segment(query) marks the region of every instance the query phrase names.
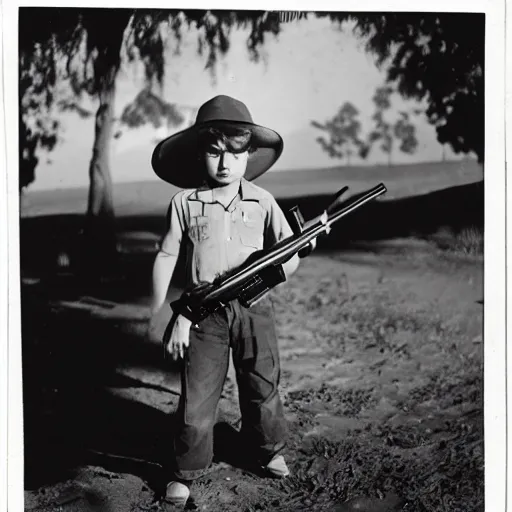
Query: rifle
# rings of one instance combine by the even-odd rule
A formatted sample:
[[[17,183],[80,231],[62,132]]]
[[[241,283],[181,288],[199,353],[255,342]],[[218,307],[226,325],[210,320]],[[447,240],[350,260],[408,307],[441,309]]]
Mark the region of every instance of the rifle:
[[[194,323],[198,323],[234,299],[238,299],[243,306],[248,308],[271,289],[287,279],[281,266],[295,254],[306,250],[310,242],[320,234],[330,232],[331,225],[386,192],[386,187],[381,183],[346,204],[341,202],[341,196],[349,189],[346,186],[337,192],[332,202],[322,214],[305,223],[297,205],[290,210],[292,215],[291,226],[294,234],[268,249],[255,252],[238,268],[220,276],[211,283],[199,284],[191,290],[184,292],[179,299],[171,303],[174,313],[183,315]]]

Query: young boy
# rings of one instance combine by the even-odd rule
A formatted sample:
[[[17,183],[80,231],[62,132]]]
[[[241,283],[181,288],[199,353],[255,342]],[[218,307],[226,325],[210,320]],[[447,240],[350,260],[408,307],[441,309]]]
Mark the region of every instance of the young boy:
[[[168,229],[154,264],[152,313],[157,312],[164,303],[170,281],[180,254],[185,254],[186,268],[185,281],[190,286],[213,281],[217,276],[242,264],[252,252],[266,248],[291,235],[292,231],[282,211],[271,194],[249,182],[271,167],[280,156],[283,146],[282,138],[273,130],[254,124],[247,108],[243,103],[226,96],[217,96],[203,105],[199,111],[195,125],[164,140],[155,149],[152,161],[153,169],[162,179],[184,189],[172,198],[168,215]],[[289,472],[283,456],[279,454],[285,444],[285,419],[278,391],[280,368],[272,302],[267,295],[249,308],[243,308],[236,299],[195,326],[184,316],[176,315],[169,339],[164,341],[167,350],[175,359],[182,358],[182,392],[177,413],[178,423],[174,443],[175,458],[172,478],[167,487],[166,499],[175,504],[185,504],[190,494],[189,483],[203,474],[213,459],[213,431],[218,404],[228,369],[230,347],[236,373],[242,417],[241,434],[249,456],[272,476],[285,477]],[[288,277],[297,269],[300,258],[296,255],[282,266]]]

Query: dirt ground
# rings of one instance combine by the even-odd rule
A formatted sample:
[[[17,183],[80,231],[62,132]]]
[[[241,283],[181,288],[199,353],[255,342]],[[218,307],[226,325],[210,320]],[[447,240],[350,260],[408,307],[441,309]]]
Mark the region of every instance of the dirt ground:
[[[483,259],[451,255],[417,239],[403,239],[370,244],[345,252],[318,252],[306,259],[291,280],[274,293],[282,367],[282,396],[291,433],[285,453],[292,475],[283,481],[261,478],[236,461],[244,448],[237,446],[236,430],[239,417],[236,388],[231,370],[221,400],[216,438],[216,465],[193,488],[189,509],[229,512],[266,510],[285,511],[391,512],[406,511],[483,511],[483,330]],[[161,511],[174,509],[161,501],[158,488],[147,475],[160,471],[157,462],[149,457],[127,455],[113,444],[97,444],[79,464],[71,464],[65,477],[25,490],[25,510],[34,512],[59,511]],[[110,395],[153,410],[144,427],[138,426],[136,414],[122,423],[143,444],[152,445],[154,437],[169,435],[157,422],[171,415],[179,396],[179,383],[172,367],[146,365],[143,360],[116,361],[113,378],[104,385]],[[103,310],[100,302],[81,303],[88,314],[119,315],[116,325],[119,340],[126,336],[143,343],[146,310],[143,301]],[[109,430],[117,440],[116,409],[110,409],[108,419],[95,421],[94,431]],[[74,297],[70,302],[61,301],[60,308],[80,307]]]

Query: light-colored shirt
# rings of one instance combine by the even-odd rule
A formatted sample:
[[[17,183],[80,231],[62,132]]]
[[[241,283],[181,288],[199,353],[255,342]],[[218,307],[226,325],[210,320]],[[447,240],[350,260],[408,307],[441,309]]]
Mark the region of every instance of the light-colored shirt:
[[[257,185],[242,178],[238,195],[227,208],[214,199],[214,191],[206,187],[194,190],[182,190],[172,198],[168,213],[168,231],[161,243],[161,251],[170,255],[182,256],[185,265],[184,286],[201,282],[212,282],[217,276],[242,264],[255,251],[270,247],[279,241],[293,234],[285,215],[271,194]]]

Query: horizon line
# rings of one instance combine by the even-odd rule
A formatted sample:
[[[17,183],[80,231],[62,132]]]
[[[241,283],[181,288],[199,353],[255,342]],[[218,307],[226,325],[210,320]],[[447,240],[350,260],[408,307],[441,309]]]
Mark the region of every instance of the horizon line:
[[[458,158],[453,158],[442,160],[428,160],[409,163],[397,163],[389,165],[387,163],[365,164],[354,164],[348,165],[344,164],[325,167],[313,167],[276,169],[270,170],[262,176],[268,175],[272,173],[303,172],[318,172],[341,171],[348,169],[369,169],[384,168],[388,169],[392,168],[409,167],[431,164],[449,164],[458,163],[466,161],[470,161],[478,164],[478,160],[473,156],[468,155]],[[23,190],[22,194],[41,193],[53,191],[76,190],[88,188],[89,183],[81,185],[43,188],[30,190],[30,185]],[[160,179],[155,175],[153,179],[143,178],[145,179],[136,179],[113,182],[113,186],[139,183],[158,182],[166,183],[171,186],[171,184]]]

